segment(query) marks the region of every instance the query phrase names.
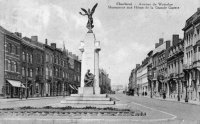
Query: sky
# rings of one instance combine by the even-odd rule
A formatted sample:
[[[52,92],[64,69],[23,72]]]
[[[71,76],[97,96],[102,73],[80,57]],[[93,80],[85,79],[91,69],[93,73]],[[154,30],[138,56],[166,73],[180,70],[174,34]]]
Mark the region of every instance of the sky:
[[[96,39],[101,42],[100,61],[100,68],[103,68],[109,75],[112,85],[120,84],[124,86],[127,85],[131,70],[134,69],[137,63],[141,64],[142,61],[146,58],[149,51],[154,49],[155,45],[159,38],[164,38],[164,40],[171,40],[173,34],[179,34],[181,39],[183,36],[182,28],[184,27],[186,19],[196,12],[198,7],[200,7],[200,0],[127,0],[0,0],[0,25],[12,32],[21,32],[23,36],[27,36],[30,37],[36,35],[38,36],[40,42],[44,43],[47,37],[49,44],[55,42],[57,43],[57,47],[62,48],[64,42],[66,49],[81,57],[81,53],[78,49],[80,45],[80,41],[83,40],[87,32],[86,26],[87,22],[87,18],[80,15],[81,8],[92,8],[95,3],[99,3],[93,16],[94,24],[93,32],[95,33]],[[155,9],[151,10],[143,9],[109,9],[108,5],[115,6],[117,2],[125,3],[131,3],[136,6],[140,3],[150,3],[150,4],[162,2],[163,3],[170,3],[180,8],[175,10],[169,9]]]

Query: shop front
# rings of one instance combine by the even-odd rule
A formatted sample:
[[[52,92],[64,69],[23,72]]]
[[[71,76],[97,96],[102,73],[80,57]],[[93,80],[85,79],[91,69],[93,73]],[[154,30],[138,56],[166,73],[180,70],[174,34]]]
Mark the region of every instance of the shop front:
[[[8,98],[21,98],[23,95],[25,90],[25,86],[20,82],[22,81],[14,80],[8,80],[7,78],[5,85],[6,83],[5,88],[5,96]]]

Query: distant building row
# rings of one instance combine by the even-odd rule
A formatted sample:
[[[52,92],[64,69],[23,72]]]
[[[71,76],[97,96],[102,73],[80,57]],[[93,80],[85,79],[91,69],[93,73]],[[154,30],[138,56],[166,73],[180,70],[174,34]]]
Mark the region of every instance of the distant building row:
[[[111,78],[110,80],[109,75],[104,69],[100,69],[99,72],[99,86],[101,90],[101,92],[100,90],[101,94],[110,93],[111,91]]]
[[[182,39],[179,38],[179,35],[173,35],[171,40],[166,41],[162,38],[159,39],[159,43],[155,43],[155,49],[150,51],[147,56],[142,62],[142,64],[137,64],[135,69],[132,70],[129,79],[129,92],[133,94],[142,95],[147,95],[153,97],[161,97],[165,98],[166,97],[179,100],[183,98],[186,102],[189,100],[200,101],[200,8],[198,8],[196,12],[188,19],[187,18],[185,26],[182,30],[184,31],[184,38]]]
[[[51,43],[49,46],[46,38],[45,44],[40,43],[37,36],[33,36],[30,38],[26,37],[22,37],[22,34],[17,32],[16,33],[12,33],[8,31],[2,27],[0,27],[0,94],[5,97],[29,97],[44,96],[48,96],[65,95],[73,92],[77,92],[77,87],[80,86],[81,67],[81,63],[78,59],[78,57],[65,49],[65,46],[62,50],[56,47],[56,43]]]

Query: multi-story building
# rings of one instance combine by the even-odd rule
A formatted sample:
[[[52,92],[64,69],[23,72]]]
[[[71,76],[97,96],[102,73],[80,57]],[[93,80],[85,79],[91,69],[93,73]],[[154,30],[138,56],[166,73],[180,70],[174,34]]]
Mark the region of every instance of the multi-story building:
[[[139,91],[139,94],[143,95],[147,95],[148,90],[148,86],[147,73],[147,66],[149,57],[148,59],[148,57],[146,58],[142,61],[142,65],[137,69],[137,84],[139,89],[138,93]]]
[[[54,56],[53,71],[53,88],[52,86],[53,90],[52,88],[53,94],[53,96],[62,95],[62,81],[63,83],[62,76],[62,68],[63,70],[62,65],[62,50],[56,47],[56,43],[51,43],[51,46],[54,50]]]
[[[44,52],[45,56],[45,60],[44,64],[45,62],[45,68],[44,66],[45,72],[45,96],[52,96],[53,94],[53,90],[52,92],[53,86],[53,71],[54,55],[54,50],[49,44],[48,46],[48,41],[49,40],[45,39],[44,49],[45,53]]]
[[[173,35],[172,40],[172,45],[169,49],[169,54],[167,60],[167,75],[168,79],[166,88],[167,92],[167,97],[174,98],[180,100],[180,99],[184,99],[184,86],[183,81],[182,81],[184,76],[183,73],[183,59],[184,55],[183,50],[184,52],[184,47],[183,40],[179,39],[179,35]]]
[[[107,73],[104,69],[100,69],[99,72],[99,86],[101,89],[101,91],[99,91],[103,94],[106,93],[110,93],[111,91],[111,79],[110,79],[108,74]]]
[[[142,95],[142,86],[139,84],[142,84],[142,76],[141,78],[142,74],[143,69],[142,71],[142,66],[139,64],[136,65],[137,70],[136,79],[137,77],[136,81],[137,85],[137,93],[138,95]]]
[[[184,31],[184,72],[186,73],[184,73],[187,78],[185,79],[186,83],[186,102],[189,98],[189,100],[193,100],[200,101],[200,85],[199,81],[200,77],[200,70],[199,72],[200,66],[200,26],[200,8],[198,8],[196,12],[188,19],[186,21],[185,26],[182,30]]]
[[[165,48],[159,52],[158,52],[157,56],[158,60],[157,71],[158,75],[157,73],[158,89],[158,91],[161,97],[162,96],[165,94],[166,94],[167,90],[166,91],[167,87],[167,80],[168,82],[167,77],[167,59],[169,52],[170,42],[172,41],[166,41],[166,48]],[[160,40],[161,45],[163,44],[163,40]]]
[[[80,74],[81,70],[81,63],[78,57],[79,56],[74,55],[74,86],[77,90],[79,86],[80,88],[80,83],[79,83],[81,80],[81,72]]]
[[[136,82],[136,78],[137,80],[136,76],[137,72],[136,69],[133,69],[131,72],[130,76],[129,77],[129,82],[128,87],[130,94],[130,95],[134,95],[136,92],[137,85]]]
[[[79,61],[77,56],[73,54],[69,55],[67,51],[56,48],[55,42],[48,46],[47,39],[45,44],[40,43],[37,36],[32,36],[31,38],[25,37],[22,38],[22,34],[17,32],[16,33],[12,33],[1,27],[0,28],[0,40],[1,46],[0,44],[1,49],[0,56],[0,69],[3,71],[0,71],[0,95],[7,97],[19,97],[21,96],[26,97],[49,96],[64,95],[68,92],[70,92],[69,84],[73,85],[73,90],[77,92],[77,87],[80,86],[81,65],[81,61]]]
[[[164,81],[166,81],[165,75],[166,73],[166,67],[167,69],[166,62],[166,56],[167,50],[170,46],[170,41],[167,41],[163,43],[164,39],[162,38],[160,38],[158,43],[155,44],[155,49],[153,50],[152,59],[152,73],[153,77],[152,82],[153,80],[152,86],[152,90],[154,91],[152,91],[154,96],[161,96],[163,92],[162,87],[164,85],[162,85]]]
[[[0,71],[1,69],[0,76],[0,92],[1,96],[8,97],[20,97],[21,89],[26,87],[21,83],[22,79],[20,71],[21,71],[21,67],[20,60],[21,56],[20,52],[21,48],[21,39],[17,34],[17,33],[15,34],[8,31],[2,27],[0,27],[0,50],[1,48],[0,57]]]
[[[143,95],[146,95],[144,96],[148,95],[148,82],[147,69],[149,58],[148,57],[142,61],[142,66],[143,70],[142,75],[142,83],[141,86],[142,84],[142,89]]]
[[[33,73],[35,69],[35,67],[33,63],[33,53],[36,46],[33,44],[30,38],[25,37],[22,39],[21,48],[21,68],[22,82],[25,86],[26,87],[27,87],[23,93],[21,93],[25,95],[25,97],[33,97],[34,93],[35,94],[34,90],[35,92],[35,74]]]
[[[152,58],[153,50],[152,50],[147,54],[149,59],[147,66],[147,72],[148,86],[148,92],[147,90],[148,94],[149,95],[152,97],[152,86],[153,80],[152,67]]]
[[[35,96],[45,96],[45,77],[44,74],[45,76],[44,66],[45,68],[44,63],[45,65],[44,60],[44,49],[43,44],[38,41],[38,37],[36,36],[31,36],[31,42],[36,46],[33,52],[33,63],[35,70],[34,69],[35,81],[34,86]]]

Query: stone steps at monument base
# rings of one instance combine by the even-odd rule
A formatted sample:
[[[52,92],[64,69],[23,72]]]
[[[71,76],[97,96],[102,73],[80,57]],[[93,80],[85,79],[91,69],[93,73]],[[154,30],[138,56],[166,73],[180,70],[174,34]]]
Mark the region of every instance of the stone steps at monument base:
[[[108,97],[66,97],[65,100],[72,101],[78,101],[76,100],[83,101],[109,101],[112,99]]]
[[[91,95],[88,94],[86,95],[74,94],[69,95],[72,97],[102,97],[106,98],[108,96],[105,94],[97,94],[99,95],[95,94]]]
[[[87,104],[91,105],[89,104],[94,105],[94,104],[97,105],[113,105],[116,103],[113,101],[87,101],[81,100],[83,101],[79,100],[81,101],[76,100],[78,101],[68,101],[65,100],[61,101],[61,104]]]

